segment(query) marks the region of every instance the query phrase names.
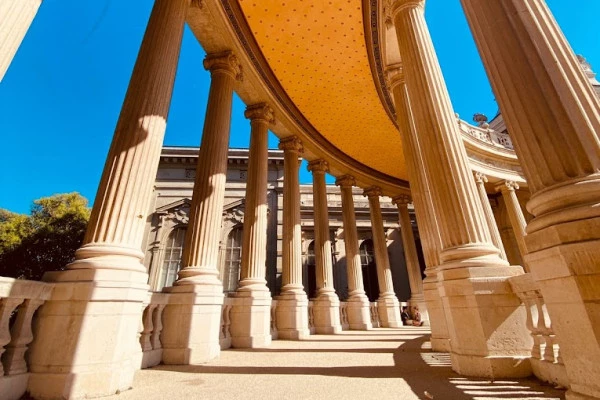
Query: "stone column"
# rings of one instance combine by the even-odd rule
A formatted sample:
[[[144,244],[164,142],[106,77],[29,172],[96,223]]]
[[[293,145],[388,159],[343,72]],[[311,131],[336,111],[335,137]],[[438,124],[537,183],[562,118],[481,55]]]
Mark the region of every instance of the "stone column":
[[[0,82],[1,82],[29,28],[35,17],[43,0],[3,0],[0,4]]]
[[[415,240],[408,208],[408,204],[412,202],[411,196],[405,195],[401,195],[393,198],[392,201],[397,206],[399,213],[399,220],[409,281],[411,292],[411,297],[409,302],[411,307],[418,306],[423,321],[429,320],[428,314],[423,292],[423,284]]]
[[[485,174],[478,172],[474,172],[474,176],[477,188],[487,223],[489,228],[493,243],[500,251],[500,255],[503,260],[508,260],[496,221],[493,214],[493,211],[490,204],[485,187],[485,183],[489,180]]]
[[[232,337],[232,347],[247,348],[268,347],[271,342],[270,326],[271,322],[270,308],[271,304],[271,295],[266,283],[267,222],[268,140],[268,127],[275,122],[272,108],[263,103],[247,107],[245,114],[246,118],[250,119],[251,131],[248,173],[246,185],[245,206],[240,284],[236,294],[237,299],[232,308],[230,329]]]
[[[180,50],[185,18],[191,0],[157,0],[152,11],[113,138],[82,246],[76,253],[76,260],[63,271],[46,273],[44,280],[55,283],[54,297],[43,305],[37,316],[37,333],[29,351],[29,392],[36,398],[72,398],[106,396],[132,388],[134,371],[140,368],[141,351],[138,339],[138,329],[142,315],[142,303],[147,297],[148,275],[142,261],[144,254],[141,247],[163,140]]]
[[[223,289],[217,265],[226,179],[228,150],[233,92],[236,81],[241,79],[241,68],[237,59],[230,51],[207,55],[203,66],[212,73],[202,141],[199,152],[188,226],[186,233],[182,258],[182,268],[178,273],[179,278],[172,287],[164,289],[172,294],[170,302],[163,313],[164,327],[161,335],[163,347],[163,363],[168,364],[195,364],[207,361],[218,356],[220,352],[219,336],[223,298]]]
[[[501,191],[506,207],[509,218],[517,243],[521,257],[525,260],[527,253],[527,249],[525,240],[527,223],[515,191],[519,189],[519,185],[513,181],[506,181],[496,189]],[[525,261],[524,269],[525,267],[526,272],[530,272]]]
[[[410,179],[411,193],[413,198],[426,265],[426,277],[423,281],[423,291],[430,322],[432,350],[437,351],[450,352],[450,342],[445,312],[438,287],[437,272],[440,264],[439,257],[441,246],[439,227],[436,218],[425,167],[420,156],[421,150],[412,115],[410,98],[406,86],[403,69],[401,66],[394,69],[388,70],[388,79],[395,101],[398,125],[403,144],[403,151],[407,166],[407,171]]]
[[[392,11],[394,19],[415,126],[419,136],[420,147],[440,235],[441,247],[438,280],[450,336],[452,364],[454,371],[467,375],[494,377],[526,376],[532,372],[527,362],[519,362],[530,354],[531,339],[524,322],[526,317],[525,309],[508,284],[507,278],[524,273],[520,266],[511,267],[500,256],[499,250],[493,245],[491,236],[472,176],[461,135],[424,17],[424,0],[395,0]],[[506,345],[506,337],[511,337],[511,346]]]
[[[526,259],[534,279],[538,282],[552,321],[552,326],[561,345],[561,353],[571,385],[567,399],[600,398],[600,289],[600,210],[598,206],[600,195],[600,102],[569,45],[545,2],[531,0],[483,2],[475,0],[461,1],[512,139],[532,195],[526,207],[535,218],[527,225],[526,245],[528,253]]]
[[[339,311],[340,303],[334,288],[334,283],[328,210],[325,174],[328,170],[328,163],[323,160],[313,160],[308,165],[308,170],[313,173],[313,193],[314,215],[315,249],[317,290],[317,297],[314,302],[314,325],[316,334],[331,334],[338,333],[342,330]]]
[[[382,327],[387,327],[394,328],[402,326],[400,315],[399,303],[394,291],[385,235],[379,197],[382,195],[380,187],[371,187],[364,190],[364,196],[368,197],[370,208],[372,231],[374,248],[379,287],[378,309]]]
[[[367,330],[372,329],[372,325],[370,315],[370,304],[364,290],[362,270],[358,245],[358,239],[353,195],[352,189],[356,184],[354,177],[347,175],[336,178],[336,183],[340,188],[341,192],[344,240],[348,286],[348,306],[347,306],[349,326],[350,330]]]
[[[293,136],[281,140],[279,148],[284,150],[284,179],[283,210],[283,233],[282,288],[277,300],[276,316],[279,339],[306,339],[310,334],[308,327],[308,299],[302,284],[302,264],[300,202],[299,183],[299,156],[303,151],[302,143],[297,137]]]

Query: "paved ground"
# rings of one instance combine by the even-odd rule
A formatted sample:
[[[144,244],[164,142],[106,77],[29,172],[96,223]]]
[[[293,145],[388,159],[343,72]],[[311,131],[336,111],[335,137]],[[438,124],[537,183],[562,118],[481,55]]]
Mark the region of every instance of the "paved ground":
[[[422,399],[426,400],[495,399],[564,399],[564,392],[534,380],[500,380],[494,381],[465,378],[452,372],[448,354],[431,352],[427,330],[415,326],[398,329],[379,329],[366,332],[346,331],[338,335],[319,335],[305,341],[274,341],[270,349],[258,350],[224,350],[219,359],[202,366],[161,366],[137,372],[133,390],[108,398],[114,400],[141,399],[145,400],[164,399],[271,399],[284,400],[307,399],[372,399],[385,400]]]

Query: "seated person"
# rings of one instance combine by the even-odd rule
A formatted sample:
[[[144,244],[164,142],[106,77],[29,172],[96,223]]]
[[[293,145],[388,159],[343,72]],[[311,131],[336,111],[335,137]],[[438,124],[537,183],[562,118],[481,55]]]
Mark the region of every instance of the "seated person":
[[[409,325],[410,316],[408,312],[408,307],[406,306],[404,306],[402,307],[401,318],[403,325]]]
[[[423,321],[421,321],[421,315],[419,311],[417,306],[414,306],[413,308],[413,312],[412,325],[415,326],[421,326],[423,325]]]

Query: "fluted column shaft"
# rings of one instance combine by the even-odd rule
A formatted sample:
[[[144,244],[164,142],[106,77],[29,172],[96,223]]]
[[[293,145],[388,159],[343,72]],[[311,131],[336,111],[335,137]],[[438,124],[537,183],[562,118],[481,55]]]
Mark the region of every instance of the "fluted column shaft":
[[[552,321],[552,326],[561,344],[561,354],[572,386],[566,398],[600,398],[600,315],[598,311],[600,272],[600,242],[597,234],[600,230],[600,103],[578,61],[545,2],[538,0],[505,0],[493,1],[461,0],[476,43],[513,142],[532,195],[526,207],[534,217],[527,225],[527,262],[533,276],[538,283]]]
[[[315,250],[317,276],[316,276],[318,292],[319,295],[335,292],[334,285],[331,246],[331,241],[329,229],[329,225],[326,184],[325,179],[325,174],[328,170],[328,165],[326,161],[322,160],[314,160],[309,163],[308,168],[313,174],[313,192],[314,214]]]
[[[527,249],[525,241],[527,223],[515,191],[519,186],[515,181],[507,181],[498,188],[501,191],[506,207],[509,218],[517,243],[521,256],[524,261],[527,254]],[[527,273],[529,270],[527,264],[525,263],[524,267]]]
[[[488,180],[486,176],[478,171],[474,173],[475,180],[479,195],[491,235],[493,244],[500,250],[500,255],[504,260],[508,260],[501,237],[496,221],[493,214],[493,211],[490,204],[485,187],[485,184]]]
[[[397,206],[399,214],[399,219],[402,237],[407,269],[409,280],[409,284],[411,291],[411,298],[422,301],[423,293],[423,285],[419,260],[418,258],[415,240],[409,213],[408,205],[413,200],[408,196],[398,196],[393,199],[394,204]]]
[[[251,120],[251,130],[248,174],[246,188],[242,256],[241,263],[240,289],[249,288],[267,290],[265,277],[266,271],[267,227],[267,213],[268,209],[267,200],[268,158],[268,128],[270,124],[274,123],[273,110],[263,103],[246,108],[245,116]]]
[[[144,230],[163,141],[180,50],[186,12],[191,0],[156,0],[138,56],[109,152],[82,246],[76,253],[76,261],[68,268],[98,268],[127,269],[147,273],[141,261],[144,255],[141,249]]]
[[[471,174],[465,150],[446,87],[425,21],[422,1],[398,0],[395,5],[394,18],[400,49],[404,62],[404,72],[416,128],[422,140],[421,151],[425,164],[434,207],[439,220],[442,245],[441,259],[443,268],[452,267],[452,261],[464,267],[467,260],[472,259],[472,266],[481,266],[484,259],[486,264],[507,265],[499,256],[499,251],[491,242],[491,237]]]
[[[394,291],[392,277],[387,249],[387,244],[381,211],[380,203],[381,189],[374,187],[365,190],[364,195],[368,197],[370,208],[371,223],[374,248],[378,277],[380,294],[380,298],[386,297],[395,296]]]
[[[203,134],[198,159],[188,227],[186,234],[182,259],[182,269],[179,273],[179,279],[174,285],[179,285],[203,283],[220,284],[217,267],[220,235],[225,189],[233,91],[236,79],[241,79],[240,67],[236,57],[230,52],[208,55],[203,64],[212,74]]]
[[[0,4],[0,82],[1,82],[28,30],[35,17],[43,0],[3,0]]]
[[[281,140],[279,147],[284,150],[284,173],[283,216],[282,283],[281,293],[290,292],[303,292],[302,277],[301,230],[300,205],[299,178],[299,162],[298,157],[303,151],[302,143],[297,137],[289,137]]]
[[[440,264],[439,255],[441,248],[441,241],[430,191],[425,167],[420,156],[421,150],[412,114],[410,98],[406,86],[403,67],[389,71],[390,83],[396,106],[397,119],[403,144],[403,151],[411,187],[411,195],[413,199],[426,266],[426,277],[423,282],[423,293],[426,303],[426,310],[430,321],[432,349],[436,351],[450,351],[450,346],[448,328],[443,304],[438,289],[438,275],[437,271]]]
[[[356,183],[353,177],[346,175],[337,179],[336,183],[340,188],[341,193],[345,251],[346,255],[346,263],[349,297],[360,296],[365,295],[361,264],[358,243],[358,239],[353,195],[352,188]]]

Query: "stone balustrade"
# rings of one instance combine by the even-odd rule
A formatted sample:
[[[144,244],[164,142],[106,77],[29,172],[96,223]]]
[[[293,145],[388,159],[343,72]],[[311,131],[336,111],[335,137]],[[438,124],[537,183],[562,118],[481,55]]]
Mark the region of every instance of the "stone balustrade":
[[[502,133],[489,128],[477,127],[459,119],[458,121],[461,133],[477,139],[479,141],[492,146],[505,149],[514,150],[511,138],[507,133]]]
[[[342,328],[342,330],[347,330],[349,329],[348,310],[348,303],[346,302],[340,302],[339,313],[340,311],[340,320]]]
[[[276,340],[278,339],[277,320],[276,310],[277,306],[277,300],[272,300],[271,305],[271,324],[270,328],[272,340]]]
[[[142,329],[140,337],[140,341],[142,352],[141,368],[143,369],[155,366],[161,363],[163,350],[160,337],[163,327],[162,318],[164,309],[169,301],[169,293],[149,292],[147,300],[144,304],[144,310],[142,316]]]
[[[378,306],[377,302],[370,302],[370,309],[371,321],[373,328],[378,328],[381,326],[380,321],[379,315]]]
[[[220,330],[219,339],[221,350],[226,349],[231,347],[231,334],[230,330],[231,320],[231,310],[236,299],[226,297],[223,302],[221,314],[221,326]]]
[[[314,315],[314,303],[313,301],[309,301],[308,306],[308,324],[309,330],[311,335],[315,334]]]
[[[531,352],[531,360],[532,369],[536,377],[544,381],[560,385],[567,388],[570,384],[566,374],[565,366],[562,361],[560,354],[560,347],[552,328],[552,323],[539,287],[537,282],[532,278],[531,274],[527,273],[509,279],[512,288],[515,293],[524,304],[527,311],[527,320],[526,324],[531,333],[533,340],[533,346]]]
[[[53,285],[48,283],[0,277],[0,353],[1,357],[0,370],[0,399],[8,400],[19,399],[26,391],[29,378],[29,371],[25,356],[29,345],[34,340],[34,332],[32,328],[32,322],[35,311],[51,296]]]

